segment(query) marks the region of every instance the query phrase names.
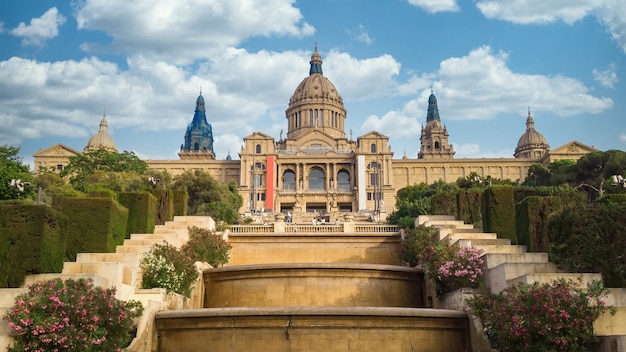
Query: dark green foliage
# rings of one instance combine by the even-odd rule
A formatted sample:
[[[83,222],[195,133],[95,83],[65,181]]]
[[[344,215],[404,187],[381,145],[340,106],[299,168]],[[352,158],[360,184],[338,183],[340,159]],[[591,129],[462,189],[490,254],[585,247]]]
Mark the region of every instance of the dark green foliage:
[[[473,224],[475,228],[483,228],[482,220],[481,203],[483,189],[471,188],[473,189],[461,189],[457,194],[457,206],[458,218],[468,224]]]
[[[485,232],[497,233],[498,238],[510,239],[513,244],[517,244],[515,229],[515,212],[513,200],[513,187],[507,186],[494,186],[485,190],[483,194],[483,224]]]
[[[157,199],[152,194],[145,192],[140,193],[120,193],[118,196],[118,202],[129,210],[128,221],[125,238],[129,238],[129,235],[133,233],[151,233],[154,231],[156,219]]]
[[[153,189],[152,194],[156,197],[157,201],[156,216],[155,225],[163,225],[167,221],[172,221],[174,214],[174,199],[172,190],[162,189]]]
[[[431,215],[450,215],[458,217],[457,210],[457,192],[442,192],[434,194],[431,198]]]
[[[459,188],[454,184],[449,184],[440,180],[430,185],[423,183],[418,185],[408,186],[398,191],[395,210],[390,214],[387,219],[389,223],[396,224],[403,227],[409,228],[413,228],[415,218],[420,215],[432,214],[432,208],[431,204],[433,195],[443,192],[451,192],[455,193]]]
[[[437,245],[440,242],[438,238],[438,230],[433,227],[426,227],[422,225],[404,231],[403,238],[398,249],[398,255],[400,260],[407,265],[414,268],[418,263],[420,254],[428,247]]]
[[[239,210],[243,204],[243,200],[239,194],[237,184],[233,181],[227,184],[221,184],[208,173],[201,170],[188,171],[176,177],[174,184],[173,189],[178,190],[184,190],[189,194],[188,203],[188,209],[189,215],[204,215],[213,217],[216,221],[221,220],[231,224],[238,220],[239,216]]]
[[[223,240],[220,235],[203,228],[193,227],[189,229],[189,240],[181,248],[181,252],[195,261],[198,261],[207,263],[214,267],[218,267],[229,262],[230,251],[232,247],[229,243]]]
[[[75,189],[85,192],[90,184],[100,183],[100,181],[89,180],[90,177],[100,172],[130,173],[137,174],[142,174],[148,169],[146,163],[138,158],[133,152],[125,151],[121,153],[111,152],[103,149],[99,149],[94,151],[86,152],[76,156],[70,157],[68,166],[61,172],[61,176],[69,176],[70,182]],[[115,189],[111,184],[120,184],[116,181],[111,183],[110,177],[106,175],[107,181],[103,183],[108,184],[107,188],[120,191],[123,189]],[[119,179],[122,175],[114,175],[113,179]],[[97,179],[102,179],[98,175]]]
[[[626,203],[609,204],[593,203],[583,206],[578,206],[565,208],[549,222],[550,240],[551,244],[550,253],[550,259],[566,270],[574,272],[595,272],[602,273],[604,283],[608,287],[626,287],[626,225]]]
[[[35,189],[32,176],[27,165],[22,164],[22,161],[19,155],[20,148],[6,145],[0,147],[0,200],[32,198],[35,193]],[[32,187],[26,187],[21,191],[14,187],[10,186],[11,180],[15,180],[19,179],[23,182],[30,182]]]
[[[122,245],[125,238],[128,219],[128,210],[115,201],[109,198],[62,198],[59,202],[59,211],[68,217],[66,258],[71,261],[75,261],[77,252],[114,252],[117,245]]]
[[[64,260],[66,243],[64,235],[67,227],[67,217],[46,206],[26,205],[18,205],[10,206],[0,206],[0,287],[20,287],[26,274],[43,273],[57,273],[61,272]]]
[[[622,203],[626,203],[626,194],[608,194],[599,200],[600,203],[607,204]]]
[[[545,197],[530,196],[525,198],[523,201],[516,205],[516,222],[518,244],[526,245],[530,252],[548,252],[549,248],[549,242],[548,225],[549,217],[561,209],[561,199],[555,196]]]
[[[176,190],[177,191],[173,191],[174,203],[174,215],[177,216],[186,216],[188,213],[188,201],[189,197],[186,191]]]

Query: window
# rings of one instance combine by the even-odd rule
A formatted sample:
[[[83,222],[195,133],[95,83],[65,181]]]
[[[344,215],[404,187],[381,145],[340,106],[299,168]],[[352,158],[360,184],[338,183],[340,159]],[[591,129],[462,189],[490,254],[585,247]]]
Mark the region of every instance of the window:
[[[63,169],[63,165],[59,164],[56,166],[56,168],[58,171],[62,171]]]
[[[262,186],[262,181],[263,177],[262,176],[264,175],[255,174],[254,177],[254,185],[258,187]]]
[[[374,144],[371,144],[371,153],[375,153],[377,152],[377,148],[376,144],[372,143]]]
[[[283,190],[295,190],[296,183],[295,180],[295,174],[292,170],[288,170],[284,172],[283,177]]]
[[[325,177],[325,176],[322,170],[318,168],[315,168],[310,171],[309,176],[309,181],[308,179],[309,187],[307,187],[311,190],[320,190],[324,189]]]
[[[440,148],[440,143],[437,141],[436,141],[434,146],[435,148],[435,150],[439,150]]]
[[[348,172],[348,171],[342,169],[338,172],[337,177],[337,189],[340,190],[350,190],[350,176]]]
[[[199,143],[195,143],[194,146],[194,150],[199,150]]]
[[[256,154],[260,154],[261,152],[261,146],[262,145],[258,144],[256,146]]]
[[[370,176],[370,186],[379,186],[379,174],[377,173],[371,173]]]

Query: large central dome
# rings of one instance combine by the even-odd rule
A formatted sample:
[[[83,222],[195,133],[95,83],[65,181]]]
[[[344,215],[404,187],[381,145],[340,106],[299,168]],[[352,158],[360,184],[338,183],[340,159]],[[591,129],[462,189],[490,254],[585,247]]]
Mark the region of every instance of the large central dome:
[[[287,137],[291,139],[296,139],[314,129],[321,129],[328,134],[335,137],[345,138],[345,134],[343,130],[346,111],[343,105],[343,101],[333,83],[323,75],[322,68],[322,60],[316,46],[314,52],[311,57],[310,64],[309,76],[303,79],[296,89],[289,102],[289,107],[286,111],[286,117],[289,123],[288,133]]]
[[[534,129],[534,120],[531,115],[529,109],[527,120],[526,122],[527,128],[526,132],[520,137],[514,155],[515,158],[539,158],[549,151],[550,147],[543,135]]]

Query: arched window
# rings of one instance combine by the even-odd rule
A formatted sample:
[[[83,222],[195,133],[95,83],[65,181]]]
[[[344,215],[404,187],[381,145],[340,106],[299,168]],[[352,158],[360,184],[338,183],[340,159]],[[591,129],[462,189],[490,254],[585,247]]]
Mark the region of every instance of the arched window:
[[[350,184],[350,175],[348,171],[344,169],[343,169],[338,172],[337,177],[337,189],[340,190],[349,190],[351,189]]]
[[[256,154],[260,154],[261,152],[261,145],[259,144],[256,145],[256,151],[255,149]]]
[[[375,153],[377,152],[377,148],[376,144],[372,143],[371,146],[371,153]]]
[[[437,141],[436,141],[434,146],[435,148],[435,150],[439,150],[440,148],[440,143]]]
[[[326,187],[324,187],[325,183],[325,177],[324,173],[321,169],[317,168],[313,168],[309,173],[309,178],[308,182],[309,184],[308,188],[311,190],[322,190]]]
[[[295,174],[292,170],[288,170],[284,172],[283,177],[283,190],[295,190],[296,181],[295,180]]]
[[[195,143],[194,146],[194,150],[199,150],[199,143]]]

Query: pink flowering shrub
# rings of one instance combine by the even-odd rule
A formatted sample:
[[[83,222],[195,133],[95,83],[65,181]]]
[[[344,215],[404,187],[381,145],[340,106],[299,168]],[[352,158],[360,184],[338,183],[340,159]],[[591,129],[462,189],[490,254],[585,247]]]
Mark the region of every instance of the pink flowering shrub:
[[[32,283],[28,288],[28,292],[16,297],[15,306],[2,318],[7,322],[15,341],[14,345],[8,348],[9,352],[27,351],[119,351],[130,342],[135,318],[141,316],[143,307],[139,301],[122,301],[115,298],[116,288],[106,289],[94,286],[91,279],[68,280],[64,281],[58,278],[49,281]]]
[[[420,265],[428,276],[436,282],[438,294],[444,294],[465,287],[478,288],[483,281],[483,249],[472,247],[465,247],[461,248],[450,245],[448,241],[440,241],[436,230],[422,225],[406,232],[399,248],[399,257],[411,266]]]
[[[603,300],[608,291],[600,282],[595,282],[582,289],[579,284],[561,279],[550,284],[546,283],[522,284],[509,288],[498,294],[482,292],[467,300],[470,312],[482,321],[485,334],[493,347],[502,351],[577,351],[588,351],[587,345],[595,341],[593,322],[608,310],[614,315],[615,310],[606,306]]]

